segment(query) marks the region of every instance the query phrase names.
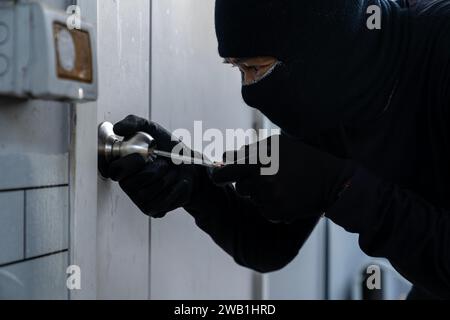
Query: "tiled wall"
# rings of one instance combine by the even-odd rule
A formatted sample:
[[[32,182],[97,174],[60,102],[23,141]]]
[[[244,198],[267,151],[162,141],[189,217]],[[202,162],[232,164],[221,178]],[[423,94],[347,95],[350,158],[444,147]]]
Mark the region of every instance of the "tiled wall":
[[[66,271],[69,261],[68,249],[69,245],[69,139],[70,135],[69,120],[69,105],[65,103],[34,100],[28,100],[0,97],[0,299],[68,299],[68,292],[66,285]],[[69,4],[74,4],[75,0],[37,0],[58,9],[65,10]]]
[[[25,219],[24,206],[24,191],[19,191],[17,192],[10,192],[0,193],[0,208],[2,208],[0,212],[0,233],[1,237],[0,246],[0,265],[6,264],[15,261],[23,260],[25,255],[24,252],[24,223]]]
[[[56,188],[49,188],[25,191],[25,258],[30,258],[68,249],[68,220],[69,210],[68,205],[69,201],[68,196],[68,187],[60,187]]]
[[[68,186],[28,189],[10,192],[0,192],[0,299],[66,299],[68,294],[65,285],[67,276],[64,271],[68,265],[69,193]]]
[[[68,292],[66,286],[66,274],[60,266],[67,265],[68,257],[67,251],[39,258],[27,260],[9,265],[0,268],[0,299],[55,299],[59,300],[68,298]]]
[[[68,292],[66,285],[66,270],[69,264],[69,181],[68,177],[69,167],[69,135],[70,131],[68,123],[69,107],[65,104],[40,101],[23,101],[0,98],[0,299],[68,299]]]

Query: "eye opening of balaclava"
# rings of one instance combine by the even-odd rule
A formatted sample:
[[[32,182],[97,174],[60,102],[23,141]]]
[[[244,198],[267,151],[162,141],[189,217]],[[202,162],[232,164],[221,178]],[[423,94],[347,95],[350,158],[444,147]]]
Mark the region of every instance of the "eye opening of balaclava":
[[[256,77],[252,82],[246,83],[245,82],[245,78],[244,73],[245,72],[241,71],[242,79],[242,87],[248,87],[252,85],[256,84],[268,77],[274,72],[276,71],[276,70],[282,63],[282,62],[278,60],[273,63],[273,64],[265,73],[261,75]]]
[[[256,83],[242,87],[242,93],[245,103],[259,110],[285,131],[298,136],[345,125],[358,125],[379,115],[385,108],[397,81],[401,55],[405,45],[405,15],[396,3],[386,0],[216,0],[216,30],[219,46],[219,54],[223,57],[244,58],[262,56],[272,56],[281,61],[270,73]],[[377,5],[382,9],[382,30],[369,30],[366,25],[367,17],[366,11],[369,5]]]

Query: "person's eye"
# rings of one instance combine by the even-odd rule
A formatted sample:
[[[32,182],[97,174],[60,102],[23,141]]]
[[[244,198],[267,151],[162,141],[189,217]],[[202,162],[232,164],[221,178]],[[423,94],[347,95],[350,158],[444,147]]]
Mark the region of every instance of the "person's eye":
[[[243,66],[242,69],[248,72],[252,72],[257,73],[260,71],[260,67],[258,66],[251,66],[245,65],[247,66]]]

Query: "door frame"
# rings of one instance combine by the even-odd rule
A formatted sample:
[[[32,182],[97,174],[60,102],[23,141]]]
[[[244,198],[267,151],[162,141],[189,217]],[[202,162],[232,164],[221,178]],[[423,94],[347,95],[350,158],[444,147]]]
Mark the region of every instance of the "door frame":
[[[97,299],[97,188],[98,180],[97,157],[97,102],[72,105],[70,118],[71,132],[70,171],[70,226],[69,233],[70,237],[69,258],[69,264],[79,266],[81,271],[81,290],[73,290],[69,292],[69,297],[74,300],[83,299]],[[97,30],[97,15],[98,1],[88,0],[77,0],[76,2],[82,9],[82,17],[94,25],[94,30]],[[96,38],[96,34],[91,35]]]

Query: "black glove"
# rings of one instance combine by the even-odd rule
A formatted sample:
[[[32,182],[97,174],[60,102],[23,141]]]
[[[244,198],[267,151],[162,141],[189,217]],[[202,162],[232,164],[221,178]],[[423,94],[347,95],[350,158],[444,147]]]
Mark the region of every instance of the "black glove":
[[[160,158],[147,162],[141,155],[133,154],[113,162],[109,167],[108,174],[111,179],[118,182],[124,191],[139,208],[142,212],[155,218],[162,218],[169,212],[189,204],[192,200],[199,179],[209,179],[205,169],[195,165],[187,164],[175,165],[170,159]],[[181,142],[165,129],[157,124],[135,116],[129,116],[114,126],[114,132],[118,135],[127,138],[140,131],[148,133],[155,139],[158,150],[172,152],[173,148]],[[183,144],[185,152],[188,148]],[[200,156],[192,152],[192,156]]]
[[[273,175],[261,175],[261,169],[266,167],[259,161],[253,164],[232,164],[213,170],[212,179],[216,184],[225,184],[231,182],[236,182],[236,191],[242,196],[250,198],[260,209],[261,214],[271,221],[291,223],[299,218],[321,216],[338,198],[340,193],[353,175],[355,165],[350,161],[337,158],[327,153],[318,150],[300,141],[281,135],[278,139],[272,137],[234,152],[232,159],[252,158],[266,143],[268,147],[268,154],[273,160],[277,155],[277,151],[273,144],[279,141],[279,171]],[[224,153],[224,160],[230,159],[230,154]],[[266,154],[265,150],[262,154]]]

